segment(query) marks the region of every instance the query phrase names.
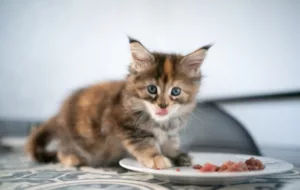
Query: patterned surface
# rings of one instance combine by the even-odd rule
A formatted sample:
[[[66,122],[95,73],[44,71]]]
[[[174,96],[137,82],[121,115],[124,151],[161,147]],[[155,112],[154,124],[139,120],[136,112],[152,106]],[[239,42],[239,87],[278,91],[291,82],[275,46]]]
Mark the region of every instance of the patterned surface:
[[[265,190],[282,189],[295,190],[300,187],[300,169],[295,169],[290,172],[284,174],[256,179],[248,183],[228,186],[202,186],[180,185],[176,185],[156,180],[150,175],[135,172],[131,172],[121,168],[100,168],[96,169],[85,167],[80,168],[79,170],[75,168],[65,168],[58,164],[41,165],[32,163],[21,151],[15,151],[17,152],[6,154],[0,154],[0,189],[7,190],[14,189],[43,190],[47,189],[64,190],[70,189],[79,190],[83,189],[90,190],[114,189],[127,190],[165,190],[169,189],[180,190],[234,190],[240,189],[255,190]]]

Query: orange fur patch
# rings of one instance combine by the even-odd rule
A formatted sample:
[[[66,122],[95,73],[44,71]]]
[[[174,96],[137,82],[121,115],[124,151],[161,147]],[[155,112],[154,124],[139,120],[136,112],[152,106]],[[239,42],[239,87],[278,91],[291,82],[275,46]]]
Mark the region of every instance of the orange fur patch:
[[[164,73],[169,77],[173,76],[172,75],[173,69],[173,64],[171,62],[169,57],[168,56],[165,60],[164,65]]]

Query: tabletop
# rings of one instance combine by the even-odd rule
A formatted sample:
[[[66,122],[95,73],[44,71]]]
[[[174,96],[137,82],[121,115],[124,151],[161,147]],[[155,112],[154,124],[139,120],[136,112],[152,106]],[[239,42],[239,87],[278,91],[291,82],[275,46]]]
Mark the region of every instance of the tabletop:
[[[129,171],[119,167],[113,168],[99,168],[81,167],[80,169],[64,167],[59,164],[36,164],[29,160],[20,150],[16,152],[3,154],[0,155],[0,189],[6,190],[15,189],[40,190],[50,189],[61,190],[74,189],[99,190],[103,189],[138,190],[219,190],[227,190],[231,189],[235,190],[239,189],[252,190],[273,190],[277,189],[290,190],[295,190],[300,189],[300,168],[295,168],[291,171],[283,174],[257,178],[246,183],[224,186],[225,185],[214,186],[177,185],[154,179],[152,175],[148,174]]]

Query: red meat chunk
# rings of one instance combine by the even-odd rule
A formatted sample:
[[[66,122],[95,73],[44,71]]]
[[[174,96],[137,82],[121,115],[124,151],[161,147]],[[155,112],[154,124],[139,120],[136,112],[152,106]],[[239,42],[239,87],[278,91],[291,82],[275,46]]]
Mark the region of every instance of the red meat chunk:
[[[220,167],[210,163],[207,163],[202,166],[198,164],[193,166],[193,168],[198,170],[202,172],[242,172],[251,171],[262,170],[265,168],[263,164],[260,160],[254,158],[250,158],[244,162],[236,162],[228,161],[222,164]]]
[[[265,168],[261,161],[252,157],[252,158],[249,159],[245,161],[245,165],[246,164],[249,171],[263,170]]]
[[[198,165],[194,165],[193,168],[194,169],[201,169],[203,167],[201,165],[197,164]]]
[[[200,169],[201,172],[215,172],[217,168],[217,166],[213,164],[209,163],[205,163],[207,164],[203,164],[205,165],[201,168]]]

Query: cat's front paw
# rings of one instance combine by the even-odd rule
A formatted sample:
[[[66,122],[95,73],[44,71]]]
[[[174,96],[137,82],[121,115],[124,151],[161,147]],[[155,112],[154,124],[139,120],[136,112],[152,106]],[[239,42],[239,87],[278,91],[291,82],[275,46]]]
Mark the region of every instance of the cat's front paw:
[[[172,167],[172,163],[170,159],[162,155],[157,155],[151,158],[147,159],[145,159],[141,160],[142,164],[147,167],[149,168],[156,169],[164,169]]]
[[[191,161],[191,157],[187,154],[185,153],[181,153],[179,154],[175,157],[172,159],[175,165],[178,166],[191,166],[192,162]]]

